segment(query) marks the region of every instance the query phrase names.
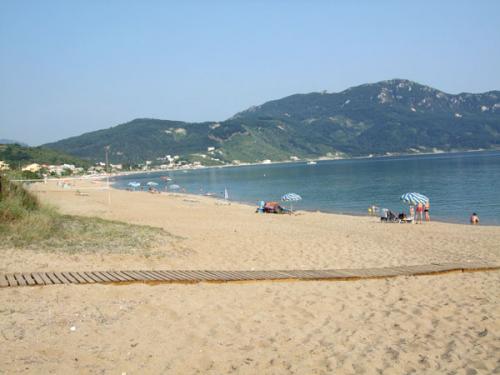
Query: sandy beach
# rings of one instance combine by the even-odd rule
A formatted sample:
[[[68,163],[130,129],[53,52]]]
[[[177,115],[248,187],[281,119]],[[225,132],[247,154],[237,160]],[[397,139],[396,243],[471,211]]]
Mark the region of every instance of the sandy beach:
[[[500,271],[491,271],[388,279],[335,282],[259,282],[219,284],[169,285],[84,285],[1,289],[0,352],[0,373],[165,374],[436,374],[483,374],[500,373],[499,348],[500,311]],[[21,249],[6,249],[1,252],[0,272],[135,269],[196,269],[217,270],[357,268],[478,261],[500,264],[500,227],[473,226],[431,222],[421,225],[381,224],[377,218],[302,212],[292,215],[260,215],[250,206],[234,203],[227,205],[210,198],[177,194],[156,194],[111,190],[109,204],[107,190],[83,190],[99,184],[79,181],[74,189],[62,190],[52,183],[35,185],[31,187],[44,203],[56,206],[63,213],[98,217],[164,228],[170,235],[170,240],[147,254],[140,251],[103,253],[91,251],[73,254]],[[75,189],[81,189],[89,195],[75,195]]]

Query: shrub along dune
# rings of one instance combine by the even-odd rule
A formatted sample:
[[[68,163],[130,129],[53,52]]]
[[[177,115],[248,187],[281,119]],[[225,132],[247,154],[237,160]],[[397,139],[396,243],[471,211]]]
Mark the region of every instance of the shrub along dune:
[[[0,176],[0,248],[17,248],[70,253],[126,253],[141,252],[143,256],[155,254],[154,250],[165,245],[172,240],[173,236],[161,228],[128,224],[123,222],[106,220],[94,217],[84,217],[60,214],[55,208],[40,203],[38,199],[19,184],[11,181],[5,176]]]

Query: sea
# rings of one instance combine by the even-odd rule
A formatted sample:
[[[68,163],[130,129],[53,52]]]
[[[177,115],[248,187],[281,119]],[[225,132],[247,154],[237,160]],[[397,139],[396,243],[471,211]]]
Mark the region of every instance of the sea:
[[[391,209],[395,212],[408,211],[408,206],[399,199],[405,192],[417,192],[429,196],[431,208],[430,213],[433,220],[457,223],[468,223],[471,213],[477,213],[483,225],[500,225],[500,151],[484,151],[479,152],[447,153],[436,154],[319,161],[315,165],[299,162],[168,171],[129,175],[114,178],[114,187],[124,189],[129,188],[129,182],[141,182],[141,189],[147,188],[147,182],[156,182],[160,191],[173,191],[212,196],[222,198],[226,188],[230,201],[247,203],[257,206],[259,201],[279,201],[285,193],[296,193],[303,199],[293,203],[293,209],[357,215],[367,215],[369,206]],[[290,203],[283,202],[284,206],[290,207]]]

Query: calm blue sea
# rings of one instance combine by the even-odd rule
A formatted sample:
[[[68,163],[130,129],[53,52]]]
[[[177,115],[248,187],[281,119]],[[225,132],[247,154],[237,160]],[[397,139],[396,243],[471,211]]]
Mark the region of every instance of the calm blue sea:
[[[197,194],[214,193],[223,197],[224,187],[228,189],[230,200],[255,204],[261,200],[279,200],[284,193],[293,192],[302,196],[303,200],[294,205],[299,209],[352,214],[366,214],[368,206],[375,205],[388,208],[399,212],[407,207],[400,202],[399,197],[406,192],[419,192],[429,197],[431,204],[431,217],[438,220],[462,223],[466,223],[471,213],[476,211],[483,224],[500,225],[500,152],[494,151],[377,158],[327,161],[320,161],[315,165],[307,165],[305,162],[193,170],[143,174],[117,178],[113,186],[125,189],[130,181],[138,181],[144,185],[149,181],[155,181],[160,184],[159,189],[164,190],[166,185],[176,184],[189,193]],[[170,176],[173,181],[165,182],[159,176]]]

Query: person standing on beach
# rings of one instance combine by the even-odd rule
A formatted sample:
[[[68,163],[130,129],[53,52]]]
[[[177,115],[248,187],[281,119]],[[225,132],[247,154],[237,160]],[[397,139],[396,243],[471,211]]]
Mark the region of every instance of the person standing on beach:
[[[430,208],[430,200],[426,201],[424,209],[425,215],[425,220],[426,222],[430,222],[430,212],[429,214]]]
[[[422,224],[424,208],[424,206],[420,201],[417,205],[416,209],[417,217],[417,223],[418,223]]]

